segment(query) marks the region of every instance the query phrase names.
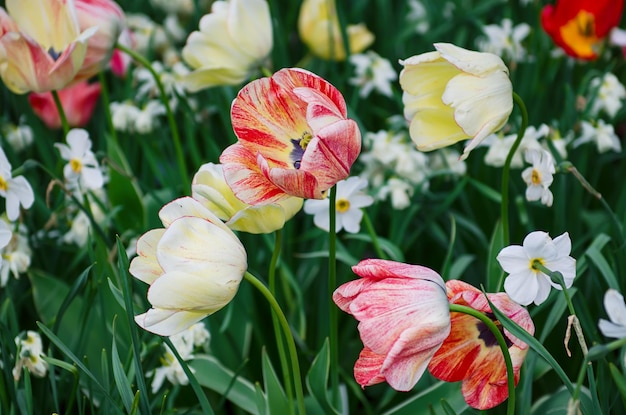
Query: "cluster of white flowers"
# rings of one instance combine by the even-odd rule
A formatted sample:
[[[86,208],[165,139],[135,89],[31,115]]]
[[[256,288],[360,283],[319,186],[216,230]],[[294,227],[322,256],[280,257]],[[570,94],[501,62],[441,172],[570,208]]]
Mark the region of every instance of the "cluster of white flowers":
[[[12,373],[15,381],[19,381],[23,369],[28,370],[31,375],[42,378],[46,376],[48,368],[48,363],[41,358],[45,355],[43,351],[43,346],[41,338],[37,332],[29,330],[25,333],[20,334],[14,339],[17,346],[17,354],[16,363]]]
[[[531,149],[539,150],[548,148],[546,140],[550,140],[561,156],[565,158],[567,154],[566,150],[567,140],[561,139],[559,135],[553,131],[546,124],[542,124],[538,127],[530,126],[526,129],[520,145],[514,154],[511,163],[511,168],[519,168],[523,167],[523,157],[526,150]],[[487,146],[488,150],[484,158],[485,164],[495,167],[503,167],[509,152],[517,137],[517,134],[502,135],[501,133],[489,135],[479,146]]]
[[[530,34],[530,26],[524,22],[514,26],[510,19],[505,18],[501,20],[501,25],[493,24],[483,26],[483,31],[487,37],[481,38],[477,41],[477,46],[480,51],[492,53],[514,62],[522,62],[526,57],[526,51],[521,42]]]
[[[185,97],[186,92],[179,80],[183,76],[189,73],[189,69],[181,62],[177,62],[168,70],[160,61],[154,61],[151,65],[154,70],[158,75],[172,110],[175,110],[179,101],[179,97]],[[160,96],[160,92],[155,79],[151,72],[145,68],[138,68],[133,71],[133,76],[138,85],[136,96],[137,99],[152,98],[156,98]]]
[[[1,131],[6,141],[15,152],[19,152],[31,145],[34,139],[32,129],[28,124],[24,124],[21,119],[20,124],[16,125],[9,123],[3,125]]]
[[[619,138],[616,133],[612,124],[607,124],[603,119],[599,119],[594,123],[586,121],[582,121],[580,125],[580,136],[572,142],[573,147],[577,147],[582,144],[591,142],[595,142],[598,152],[603,153],[611,150],[617,152],[621,152],[621,143]]]
[[[398,75],[391,65],[390,61],[380,56],[371,50],[366,53],[351,55],[349,60],[355,67],[355,77],[350,79],[349,83],[360,88],[359,95],[363,98],[367,97],[374,89],[385,96],[392,97],[392,92],[391,83],[397,79]]]
[[[12,274],[16,279],[30,267],[32,254],[28,239],[28,231],[26,227],[23,223],[11,223],[7,221],[5,217],[0,217],[0,287],[4,287],[8,283],[9,275]]]
[[[158,100],[151,100],[141,107],[136,106],[132,101],[116,102],[111,102],[110,107],[111,115],[114,128],[118,131],[130,133],[134,133],[147,134],[153,131],[157,125],[158,121],[157,117],[166,113],[165,106]]]
[[[591,115],[595,117],[599,115],[602,110],[612,118],[619,112],[623,105],[623,101],[626,97],[626,88],[613,73],[607,72],[603,77],[596,77],[591,80],[589,89],[591,94],[595,93],[595,96],[591,95],[590,99],[592,100]]]
[[[210,339],[210,334],[203,323],[196,323],[184,331],[178,334],[169,337],[176,350],[183,360],[186,361],[193,359],[193,353],[195,348],[202,347],[206,348]],[[165,379],[174,385],[187,385],[188,379],[184,372],[182,367],[168,346],[164,346],[165,351],[161,358],[162,366],[154,370],[154,375],[151,387],[153,393],[156,393],[161,387]]]

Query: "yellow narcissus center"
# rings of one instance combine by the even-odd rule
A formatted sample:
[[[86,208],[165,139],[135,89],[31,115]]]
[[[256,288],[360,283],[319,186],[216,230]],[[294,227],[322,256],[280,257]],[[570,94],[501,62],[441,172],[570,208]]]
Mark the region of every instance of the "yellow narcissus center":
[[[538,272],[540,272],[538,266],[544,266],[544,260],[541,258],[532,258],[530,262],[530,267],[533,271]]]
[[[70,165],[72,169],[75,173],[80,173],[82,169],[82,164],[80,160],[76,159],[71,159],[69,162]]]
[[[541,174],[537,169],[533,169],[531,175],[531,181],[533,185],[540,185],[541,183]]]
[[[293,150],[291,152],[290,156],[293,161],[293,164],[296,169],[299,169],[300,167],[303,156],[306,149],[313,137],[311,133],[306,131],[297,139],[290,139],[294,146]]]
[[[590,57],[595,55],[594,47],[599,41],[595,33],[595,20],[594,15],[582,9],[575,17],[566,24],[560,28],[560,33],[563,39],[571,49],[575,51],[578,56],[585,57]]]
[[[338,213],[343,213],[347,212],[350,208],[350,204],[349,200],[345,199],[338,199],[336,202],[336,209]]]
[[[0,176],[0,190],[5,191],[9,190],[8,189],[8,184],[4,177]]]

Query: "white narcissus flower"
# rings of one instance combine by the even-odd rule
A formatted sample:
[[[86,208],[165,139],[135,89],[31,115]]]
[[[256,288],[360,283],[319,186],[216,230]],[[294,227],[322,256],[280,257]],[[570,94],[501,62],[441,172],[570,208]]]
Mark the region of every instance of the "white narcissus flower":
[[[367,187],[367,180],[357,177],[348,177],[350,178],[338,182],[336,192],[336,233],[343,229],[350,233],[358,233],[360,229],[360,225],[363,215],[362,208],[372,205],[375,200],[370,196],[360,191]],[[308,214],[314,215],[314,225],[328,232],[330,227],[329,202],[329,198],[320,200],[310,199],[305,201],[304,206],[304,211]]]
[[[603,153],[611,150],[617,152],[621,152],[621,143],[614,129],[613,125],[607,124],[600,118],[595,124],[595,125],[587,121],[581,121],[581,136],[572,143],[573,147],[576,147],[582,144],[595,141],[599,153]]]
[[[497,133],[486,138],[482,144],[488,147],[485,157],[485,164],[495,167],[503,167],[509,152],[517,137],[517,134],[512,134],[502,137]],[[539,150],[542,148],[539,139],[550,135],[550,129],[546,124],[542,124],[538,127],[530,126],[525,130],[522,140],[511,161],[510,168],[519,168],[523,167],[523,158],[524,152],[528,149],[535,149]]]
[[[137,256],[130,262],[130,273],[136,278],[150,285],[147,296],[152,308],[143,314],[135,316],[135,320],[139,326],[158,335],[171,336],[184,330],[227,305],[237,292],[240,283],[247,268],[247,256],[244,247],[232,231],[218,218],[199,202],[190,197],[183,197],[175,200],[164,206],[159,213],[164,228],[150,230],[138,239],[137,246]]]
[[[483,52],[487,52],[502,56],[507,58],[514,62],[520,62],[526,57],[526,51],[520,43],[530,34],[530,26],[525,23],[521,23],[513,27],[512,21],[507,18],[503,18],[500,25],[494,24],[486,25],[482,28],[487,38],[479,39],[477,46]]]
[[[32,188],[26,179],[22,176],[12,177],[12,167],[3,150],[0,146],[0,196],[6,198],[6,213],[9,221],[14,221],[18,219],[19,215],[19,209],[20,205],[26,209],[30,208],[34,201],[34,193]]]
[[[571,241],[568,233],[566,232],[552,240],[546,232],[536,231],[527,235],[522,246],[514,245],[503,248],[497,256],[498,261],[505,272],[510,274],[505,280],[504,285],[505,291],[513,300],[522,305],[527,305],[533,302],[538,305],[546,301],[552,286],[559,291],[563,288],[557,283],[552,281],[550,277],[534,267],[535,260],[553,272],[561,272],[566,288],[571,287],[576,274],[576,260],[569,255],[571,251]]]
[[[5,137],[7,141],[11,146],[15,152],[19,152],[31,145],[34,139],[32,129],[29,125],[20,123],[19,125],[15,125],[11,124],[6,125],[2,128],[2,132]]]
[[[26,227],[23,223],[13,224],[6,222],[0,218],[0,287],[4,287],[7,283],[9,278],[9,274],[12,274],[15,279],[19,278],[20,274],[26,272],[30,266],[31,262],[32,252],[28,242],[28,232]],[[11,234],[11,228],[17,229],[15,233]]]
[[[13,374],[15,381],[19,381],[23,369],[27,370],[34,376],[42,378],[47,374],[48,364],[42,357],[46,355],[43,352],[43,346],[41,338],[37,332],[28,330],[25,334],[23,333],[15,338],[15,344],[17,345],[18,353],[15,366],[13,370]]]
[[[225,181],[222,164],[207,163],[201,166],[194,176],[192,183],[192,197],[201,203],[219,218],[231,229],[255,234],[270,233],[283,228],[285,223],[301,210],[303,203],[303,199],[295,197],[290,197],[275,203],[260,205],[250,205],[239,200]]]
[[[598,325],[600,330],[604,336],[618,339],[626,337],[626,305],[624,302],[624,298],[616,289],[610,289],[605,293],[604,300],[604,307],[610,320],[600,319]]]
[[[194,92],[209,87],[221,85],[237,85],[248,79],[253,70],[265,60],[271,51],[273,46],[271,17],[269,7],[265,0],[230,0],[226,1],[215,1],[212,6],[211,13],[205,15],[201,18],[198,31],[191,33],[182,52],[183,59],[194,71],[182,78],[182,82],[189,91]]]
[[[59,151],[63,160],[68,161],[63,170],[65,179],[71,183],[76,183],[83,189],[101,189],[104,183],[104,178],[99,166],[97,159],[91,149],[92,144],[87,131],[83,129],[73,129],[68,132],[66,139],[68,144],[55,143],[55,146]]]
[[[410,122],[410,135],[420,151],[429,151],[448,146],[463,140],[471,139],[461,157],[466,158],[469,154],[484,138],[502,128],[506,123],[513,107],[512,87],[507,68],[500,57],[489,53],[483,53],[467,50],[451,44],[437,42],[435,51],[414,56],[400,62],[404,67],[400,74],[400,84],[403,90],[404,115]]]
[[[522,173],[522,177],[527,185],[525,196],[528,201],[535,201],[540,200],[543,205],[551,206],[553,202],[553,195],[549,188],[553,181],[553,175],[555,172],[555,163],[551,154],[545,150],[527,149],[525,153],[525,160],[533,166],[525,169]]]
[[[626,88],[613,73],[608,72],[602,77],[593,78],[590,84],[590,91],[597,91],[597,94],[592,98],[593,102],[591,110],[592,115],[597,116],[602,109],[613,119],[622,107],[623,101],[626,97]]]
[[[355,67],[355,77],[350,79],[349,83],[360,88],[359,94],[363,99],[370,94],[372,90],[376,90],[380,93],[391,98],[392,94],[391,82],[397,80],[397,74],[389,61],[372,51],[362,54],[351,55],[349,60]]]
[[[416,187],[402,179],[393,177],[388,179],[384,186],[382,186],[377,196],[382,200],[383,200],[390,196],[392,207],[397,210],[401,210],[407,208],[411,203],[411,198]]]

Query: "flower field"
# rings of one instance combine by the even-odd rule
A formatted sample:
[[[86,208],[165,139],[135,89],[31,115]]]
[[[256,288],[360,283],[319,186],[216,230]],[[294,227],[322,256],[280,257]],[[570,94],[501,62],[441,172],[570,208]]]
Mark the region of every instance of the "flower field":
[[[0,0],[0,414],[250,414],[259,415],[386,414],[626,414],[626,193],[620,190],[626,171],[626,23],[623,0]]]

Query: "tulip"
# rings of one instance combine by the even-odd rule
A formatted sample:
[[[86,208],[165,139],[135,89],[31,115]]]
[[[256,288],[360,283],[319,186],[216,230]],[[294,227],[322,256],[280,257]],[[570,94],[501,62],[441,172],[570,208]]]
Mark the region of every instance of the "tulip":
[[[162,208],[159,215],[165,228],[154,229],[141,236],[137,243],[137,256],[131,261],[130,272],[134,277],[150,285],[147,297],[152,306],[146,313],[135,316],[136,323],[144,329],[153,333],[164,336],[171,336],[184,330],[227,305],[235,295],[247,266],[246,252],[243,246],[231,230],[206,208],[190,197],[185,197],[173,201]]]
[[[322,0],[304,0],[301,6],[298,23],[300,37],[307,46],[315,55],[324,59],[342,61],[347,57],[340,29],[339,22],[334,1]],[[348,25],[346,29],[350,53],[355,54],[360,53],[373,43],[374,36],[363,23],[355,25]]]
[[[265,0],[230,0],[214,2],[210,13],[202,17],[198,31],[193,32],[188,38],[182,53],[183,60],[195,70],[183,78],[182,82],[188,90],[193,92],[206,88],[219,85],[238,85],[248,79],[254,69],[269,55],[273,46],[271,18],[269,8]]]
[[[467,314],[450,312],[451,330],[440,349],[435,353],[428,366],[430,373],[437,378],[449,382],[462,381],[462,393],[465,400],[471,407],[482,410],[493,408],[508,398],[507,373],[502,351],[497,342],[495,337],[485,324],[476,318]],[[503,328],[500,322],[494,318],[487,298],[504,314],[519,325],[531,335],[534,335],[534,325],[527,310],[513,301],[504,293],[487,294],[486,298],[483,292],[464,282],[456,280],[446,281],[447,295],[450,303],[470,307],[483,313],[490,317],[503,334],[512,360],[515,385],[519,380],[520,369],[528,351],[528,345]]]
[[[73,0],[6,0],[6,10],[0,7],[0,77],[9,89],[18,94],[29,92],[43,92],[62,89],[72,82],[84,62],[87,51],[87,41],[98,29],[93,27],[80,31]]]
[[[333,294],[333,300],[341,310],[353,315],[359,322],[358,328],[364,347],[354,367],[354,375],[357,382],[363,387],[386,381],[393,388],[400,391],[407,391],[413,388],[426,369],[429,361],[445,340],[450,330],[449,308],[443,279],[434,271],[425,267],[400,263],[386,260],[367,259],[354,266],[353,271],[362,278],[348,282],[339,287]]]
[[[121,8],[112,0],[75,0],[77,18],[80,28],[97,27],[97,32],[88,40],[87,51],[84,62],[75,78],[75,82],[87,79],[95,75],[107,65],[111,57],[116,42],[124,26],[125,17]]]
[[[82,81],[62,90],[58,91],[59,98],[70,127],[82,127],[86,125],[91,118],[93,112],[101,93],[101,87],[99,83],[90,84],[86,81]],[[60,129],[62,125],[58,109],[50,92],[28,94],[28,100],[36,115],[45,123],[48,128],[55,129]]]
[[[471,139],[460,158],[465,159],[471,150],[489,135],[495,132],[505,125],[513,108],[512,87],[507,68],[499,57],[490,53],[483,53],[466,50],[451,44],[439,43],[435,45],[436,51],[414,56],[400,62],[404,67],[400,75],[400,84],[403,90],[404,115],[410,122],[410,136],[420,151],[429,151],[448,146],[462,140]]]
[[[218,164],[208,163],[201,166],[193,178],[192,187],[192,197],[200,202],[219,218],[231,229],[255,234],[270,233],[283,227],[286,221],[292,218],[302,207],[303,198],[290,197],[271,204],[253,206],[243,202],[236,197],[224,178],[222,166]]]
[[[541,23],[544,29],[553,40],[560,47],[570,56],[586,60],[593,60],[597,58],[599,50],[605,40],[611,33],[612,29],[616,27],[620,22],[624,4],[624,0],[558,0],[555,5],[546,5],[543,9],[541,15]]]
[[[340,180],[348,177],[350,168],[360,152],[361,136],[356,121],[347,118],[346,104],[339,91],[325,80],[310,72],[300,69],[282,69],[269,78],[262,78],[251,82],[243,88],[233,102],[231,109],[232,124],[239,142],[225,149],[219,159],[224,167],[225,179],[238,198],[251,205],[274,203],[292,196],[303,198],[324,199],[327,190]]]

